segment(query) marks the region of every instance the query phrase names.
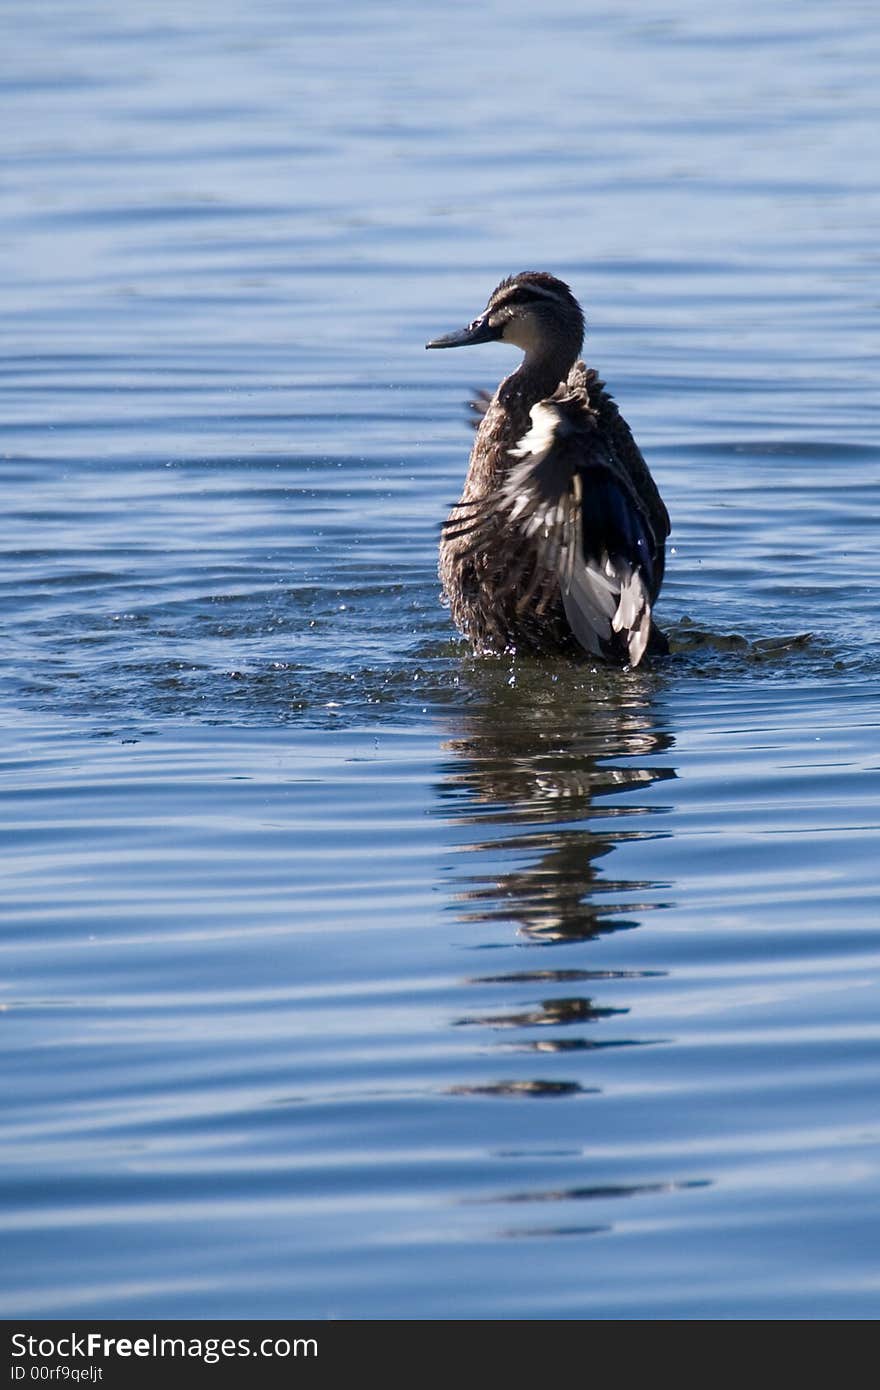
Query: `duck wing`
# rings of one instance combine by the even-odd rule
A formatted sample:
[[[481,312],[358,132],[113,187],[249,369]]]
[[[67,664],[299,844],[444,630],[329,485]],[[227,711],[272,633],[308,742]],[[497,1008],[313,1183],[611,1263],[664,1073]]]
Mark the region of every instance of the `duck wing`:
[[[572,367],[568,380],[569,392],[584,392],[590,408],[595,411],[596,425],[615,473],[633,495],[648,521],[656,542],[653,560],[655,586],[651,592],[655,599],[662,583],[665,561],[665,542],[670,533],[671,525],[668,512],[646,462],[617,404],[594,369],[587,368],[581,360]]]
[[[493,398],[492,393],[484,389],[478,389],[475,393],[474,397],[467,402],[467,407],[470,413],[469,422],[475,430],[479,428]]]
[[[650,506],[643,503],[629,474],[621,468],[613,440],[606,440],[599,413],[582,387],[566,385],[531,409],[531,428],[512,452],[515,461],[498,488],[489,496],[459,507],[445,534],[466,538],[467,549],[497,556],[506,568],[502,588],[517,595],[517,607],[528,605],[536,594],[548,594],[547,576],[555,576],[569,626],[582,647],[596,657],[625,659],[633,667],[643,658],[651,633],[651,604],[660,586],[664,533],[658,536],[652,523]]]

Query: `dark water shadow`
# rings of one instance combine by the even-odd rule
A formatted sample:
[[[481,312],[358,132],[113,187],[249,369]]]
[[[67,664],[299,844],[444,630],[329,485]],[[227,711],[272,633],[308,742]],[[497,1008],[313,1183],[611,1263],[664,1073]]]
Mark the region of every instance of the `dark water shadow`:
[[[473,930],[473,949],[497,947],[498,928],[508,922],[514,941],[534,947],[581,947],[613,933],[636,929],[646,914],[666,905],[668,884],[613,875],[607,862],[617,846],[631,839],[663,836],[662,805],[644,794],[649,787],[677,776],[669,757],[675,741],[663,722],[663,674],[591,671],[582,666],[487,662],[462,667],[458,708],[442,717],[446,758],[437,792],[440,809],[453,833],[456,851],[448,908]],[[659,1039],[634,1037],[619,1027],[629,1013],[616,988],[613,1004],[595,997],[604,984],[661,972],[590,969],[581,955],[574,966],[567,951],[565,965],[529,962],[521,971],[477,971],[465,981],[485,1000],[498,993],[499,1005],[462,1011],[454,1026],[488,1030],[496,1053],[573,1054],[653,1043]],[[572,1095],[595,1089],[579,1078],[547,1081],[526,1076],[475,1083],[473,1094]],[[612,1037],[598,1035],[607,1023],[616,1027]]]
[[[622,841],[663,835],[661,804],[636,794],[677,775],[668,757],[675,743],[657,697],[664,679],[656,673],[585,672],[583,666],[518,664],[511,675],[502,662],[482,662],[462,669],[460,708],[443,717],[445,762],[438,792],[439,807],[455,830],[458,849],[476,857],[476,867],[457,874],[450,906],[461,919],[472,923],[510,921],[524,938],[537,945],[580,941],[637,926],[643,914],[661,906],[665,884],[615,877],[604,862]]]
[[[513,944],[527,949],[522,969],[477,969],[462,981],[476,1007],[463,1007],[451,1026],[475,1031],[474,1077],[448,1088],[451,1095],[494,1103],[478,1117],[490,1147],[503,1158],[492,1120],[495,1102],[511,1105],[541,1099],[551,1106],[594,1105],[603,1092],[594,1070],[600,1054],[660,1044],[670,1040],[641,1034],[630,1023],[626,981],[643,988],[666,971],[610,968],[606,959],[592,967],[591,948],[601,940],[642,927],[650,914],[668,905],[670,884],[614,873],[613,853],[628,841],[667,835],[657,784],[675,778],[673,734],[667,721],[665,668],[632,672],[587,669],[582,665],[488,661],[462,663],[455,704],[440,712],[445,758],[436,797],[455,847],[447,908],[472,935],[472,950],[489,950]],[[620,1173],[600,1182],[560,1181],[552,1159],[535,1152],[541,1172],[530,1189],[501,1190],[478,1200],[490,1205],[605,1200],[678,1191],[696,1181],[631,1183]],[[494,1232],[499,1237],[594,1235],[611,1228],[605,1220],[585,1223],[574,1219]],[[570,1171],[578,1174],[584,1160],[576,1143]],[[580,1133],[582,1122],[571,1117],[565,1132]],[[552,1126],[542,1128],[542,1144],[550,1137]]]
[[[493,1199],[483,1199],[511,1205],[534,1203],[562,1202],[566,1204],[587,1201],[605,1202],[648,1196],[672,1195],[690,1190],[701,1190],[711,1185],[707,1179],[677,1181],[600,1185],[534,1192],[515,1192],[504,1194]],[[501,1230],[500,1235],[506,1239],[545,1238],[563,1236],[589,1236],[607,1234],[614,1229],[613,1224],[560,1223],[534,1226],[511,1227]]]

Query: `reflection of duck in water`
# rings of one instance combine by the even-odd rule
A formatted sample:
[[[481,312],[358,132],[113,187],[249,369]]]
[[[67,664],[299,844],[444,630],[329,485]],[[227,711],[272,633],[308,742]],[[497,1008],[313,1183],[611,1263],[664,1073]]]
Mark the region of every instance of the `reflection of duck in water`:
[[[524,361],[498,388],[479,424],[463,494],[446,524],[440,550],[440,574],[455,623],[482,653],[514,648],[536,652],[583,649],[596,656],[636,666],[647,650],[665,652],[665,640],[652,621],[652,608],[662,581],[669,516],[644,460],[616,406],[596,374],[577,359],[584,333],[584,315],[568,287],[550,274],[528,271],[500,283],[484,312],[465,329],[427,343],[428,348],[452,347],[501,339],[524,349]]]
[[[464,921],[516,921],[525,937],[542,942],[583,940],[635,925],[644,912],[656,907],[655,884],[607,875],[600,864],[620,841],[663,833],[647,819],[660,807],[619,794],[645,790],[653,783],[675,777],[674,768],[657,764],[657,756],[673,747],[672,735],[659,726],[648,679],[636,673],[625,681],[601,675],[579,699],[570,687],[548,683],[538,667],[514,688],[508,687],[495,663],[479,664],[467,674],[466,699],[446,721],[444,749],[453,756],[445,767],[441,801],[451,823],[465,830],[459,846],[473,854],[469,871],[459,872],[455,895],[458,914]]]
[[[610,949],[593,959],[581,947],[641,925],[647,913],[663,906],[660,883],[635,879],[624,870],[608,875],[608,857],[621,842],[664,833],[654,813],[663,809],[648,789],[676,774],[667,757],[675,745],[656,697],[656,676],[595,672],[579,687],[576,668],[560,663],[568,678],[557,683],[540,663],[525,663],[515,687],[507,686],[504,662],[477,662],[464,665],[453,703],[442,718],[445,754],[439,797],[456,855],[448,885],[449,905],[459,921],[470,924],[469,938],[477,949],[501,948],[502,954],[473,956],[484,964],[467,978],[469,996],[454,1021],[458,1027],[483,1030],[492,1043],[495,1071],[486,1077],[483,1042],[472,1072],[451,1088],[455,1094],[505,1097],[563,1097],[596,1092],[595,1075],[577,1060],[606,1050],[656,1042],[630,1019],[628,981],[659,973],[631,968]],[[563,947],[561,957],[508,954],[505,946]]]

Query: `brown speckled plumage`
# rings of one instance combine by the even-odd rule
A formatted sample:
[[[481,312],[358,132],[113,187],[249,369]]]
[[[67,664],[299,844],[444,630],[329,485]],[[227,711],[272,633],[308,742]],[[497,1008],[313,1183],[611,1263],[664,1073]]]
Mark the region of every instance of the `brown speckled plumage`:
[[[650,615],[662,581],[669,519],[657,487],[624,419],[596,373],[577,360],[583,336],[583,316],[568,287],[550,275],[530,271],[502,282],[490,298],[487,310],[467,329],[428,346],[457,346],[501,337],[524,348],[525,358],[488,401],[484,397],[471,404],[479,419],[463,493],[444,526],[438,569],[454,623],[481,654],[515,649],[536,652],[583,651],[635,666],[645,650],[664,651],[665,643]]]

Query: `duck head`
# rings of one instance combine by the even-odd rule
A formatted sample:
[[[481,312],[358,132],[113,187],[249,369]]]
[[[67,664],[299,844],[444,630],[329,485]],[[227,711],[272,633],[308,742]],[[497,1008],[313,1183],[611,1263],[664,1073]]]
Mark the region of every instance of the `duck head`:
[[[577,357],[583,341],[584,319],[580,306],[567,285],[552,275],[542,272],[528,271],[503,280],[492,293],[484,311],[465,328],[426,343],[428,349],[457,347],[501,340],[522,348],[527,358],[564,357],[571,363]]]

